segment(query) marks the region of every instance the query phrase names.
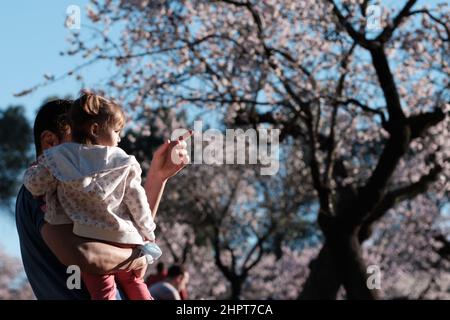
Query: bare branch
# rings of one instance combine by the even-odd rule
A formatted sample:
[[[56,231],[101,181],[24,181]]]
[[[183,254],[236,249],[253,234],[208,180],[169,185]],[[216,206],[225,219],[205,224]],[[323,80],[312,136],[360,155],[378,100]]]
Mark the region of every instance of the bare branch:
[[[222,248],[220,244],[220,232],[219,228],[222,220],[221,218],[219,224],[215,224],[211,227],[213,227],[213,236],[212,243],[214,250],[214,256],[215,262],[217,266],[222,272],[227,279],[232,279],[235,274],[235,270],[228,267],[222,262],[221,256]],[[233,187],[229,198],[227,202],[219,214],[221,217],[225,217],[235,199],[237,192],[239,186],[240,180],[237,180]]]
[[[214,235],[212,240],[212,244],[214,249],[214,258],[216,266],[218,267],[227,279],[231,279],[233,276],[231,269],[226,266],[223,262],[221,258],[221,251],[219,235],[219,230],[217,226],[213,226],[214,231]]]
[[[328,0],[328,1],[333,7],[333,11],[337,18],[338,18],[339,22],[345,29],[352,39],[358,44],[363,47],[367,49],[369,49],[374,46],[373,41],[371,41],[366,39],[364,34],[361,33],[355,30],[346,17],[345,18],[333,0]]]
[[[50,78],[46,81],[38,84],[30,88],[17,93],[12,94],[16,97],[19,97],[27,95],[31,93],[40,88],[59,81],[72,76],[76,73],[89,66],[99,61],[100,60],[99,56],[97,56],[86,62],[81,64],[59,76]]]
[[[422,136],[424,132],[428,130],[430,127],[435,125],[444,120],[445,116],[446,116],[444,112],[440,109],[436,109],[435,111],[431,112],[422,113],[417,115],[413,115],[407,118],[407,122],[410,128],[411,132],[411,140]]]
[[[235,5],[235,6],[239,6],[243,7],[247,6],[248,2],[246,1],[244,2],[232,0],[220,0],[217,2],[222,2]]]
[[[335,138],[335,131],[336,121],[339,105],[339,103],[334,103],[331,118],[330,131],[328,139],[329,143],[328,153],[325,162],[325,170],[323,178],[323,182],[325,186],[329,186],[329,184],[332,174],[333,167],[332,164],[334,162],[335,152],[335,145],[336,147]],[[351,56],[356,46],[356,42],[354,42],[348,52],[346,53],[341,61],[341,66],[344,71],[342,73],[339,78],[335,91],[335,96],[338,100],[342,96],[345,80],[348,73],[347,66]]]
[[[231,256],[231,270],[233,270],[233,273],[236,273],[236,257],[234,253],[232,248],[228,245],[226,245],[225,249],[230,252]]]
[[[285,101],[281,101],[272,103],[266,102],[261,102],[254,100],[242,98],[234,99],[230,99],[217,97],[211,98],[194,98],[177,96],[179,97],[176,97],[184,101],[193,102],[217,102],[223,104],[227,104],[240,103],[253,105],[258,106],[276,106],[274,105],[286,106],[286,105]]]
[[[366,17],[366,14],[367,6],[369,2],[369,0],[364,0],[361,4],[360,2],[359,8],[360,6],[360,11],[362,16]]]
[[[294,58],[287,52],[283,50],[274,48],[269,48],[270,51],[280,54],[282,56],[300,70],[307,76],[313,88],[317,88],[317,84],[311,72]]]
[[[339,101],[339,103],[344,105],[353,104],[359,107],[364,111],[375,114],[379,116],[384,127],[387,123],[385,115],[381,110],[375,109],[372,108],[362,103],[359,100],[352,98],[342,101]]]
[[[125,60],[142,57],[154,55],[182,49],[185,46],[178,46],[176,47],[164,48],[156,50],[146,51],[141,52],[133,54],[123,55],[106,55],[102,54],[102,55],[98,57],[101,59],[108,60],[116,60],[120,61]]]
[[[439,242],[441,243],[441,248],[438,249],[437,252],[441,257],[445,259],[450,260],[450,242],[444,235],[440,234],[436,236],[435,235],[434,239]]]
[[[421,10],[416,10],[409,12],[408,16],[411,16],[417,14],[425,14],[431,19],[439,24],[444,27],[445,30],[447,35],[447,39],[441,39],[444,41],[449,41],[450,39],[450,29],[448,21],[447,23],[432,15],[430,11],[426,9],[419,9]]]
[[[245,257],[243,265],[243,270],[242,274],[246,274],[250,270],[259,262],[262,257],[264,251],[263,248],[263,244],[267,239],[274,231],[276,228],[276,224],[272,224],[265,234],[261,237],[260,237],[255,233],[258,238],[258,240]],[[251,264],[247,265],[247,264],[254,253],[258,248],[258,253],[257,257],[255,259]]]
[[[407,199],[412,199],[418,195],[426,191],[431,184],[436,181],[443,168],[436,164],[428,173],[423,176],[416,182],[411,184],[388,192],[364,221],[361,227],[359,238],[360,237],[361,242],[367,239],[369,235],[368,231],[373,223],[377,221],[385,215],[388,210],[392,208],[397,204]]]
[[[383,91],[389,115],[389,121],[392,126],[399,127],[405,116],[401,107],[400,99],[396,85],[383,47],[377,47],[370,50],[373,62],[382,91]]]
[[[247,274],[252,268],[258,264],[261,259],[263,255],[264,249],[263,251],[262,244],[258,244],[260,245],[255,245],[254,249],[258,248],[258,254],[254,261],[250,264],[247,266],[244,265],[244,269],[243,274]]]
[[[163,240],[165,244],[168,248],[175,262],[178,262],[179,260],[179,258],[172,246],[170,241],[169,240],[166,235],[166,231],[165,233],[164,230],[162,230],[161,235]]]
[[[381,34],[376,38],[376,41],[383,43],[387,42],[392,36],[393,33],[409,14],[411,9],[417,1],[418,0],[409,0],[402,9],[397,15],[394,19],[392,23],[385,27]]]

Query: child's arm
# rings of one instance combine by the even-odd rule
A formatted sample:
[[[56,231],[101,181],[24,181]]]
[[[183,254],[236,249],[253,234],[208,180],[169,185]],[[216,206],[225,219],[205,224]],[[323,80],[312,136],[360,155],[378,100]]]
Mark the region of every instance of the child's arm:
[[[173,141],[168,140],[157,149],[153,155],[150,168],[148,171],[146,181],[144,186],[152,213],[153,219],[155,218],[162,195],[164,191],[165,185],[168,179],[178,173],[189,161],[189,157],[187,151],[187,145],[186,141],[194,134],[193,130],[188,130],[184,135]],[[172,154],[175,148],[179,154],[179,159],[183,162],[180,164],[175,164],[172,160]]]
[[[24,184],[27,190],[34,196],[41,196],[45,194],[49,190],[55,186],[56,180],[47,168],[38,162],[30,166],[26,171],[24,177]]]
[[[127,205],[134,222],[141,235],[148,240],[154,241],[154,235],[153,231],[155,230],[156,226],[153,220],[152,215],[145,191],[141,184],[141,169],[137,166],[132,166],[127,179],[127,184],[124,199],[125,204]]]

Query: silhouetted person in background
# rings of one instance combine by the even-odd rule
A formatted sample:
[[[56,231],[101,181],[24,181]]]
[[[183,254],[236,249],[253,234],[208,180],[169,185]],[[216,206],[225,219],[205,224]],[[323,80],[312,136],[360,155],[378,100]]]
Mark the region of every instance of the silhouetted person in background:
[[[189,281],[189,274],[186,270],[184,274],[183,282],[179,289],[179,293],[181,300],[188,300],[188,296],[187,285]]]
[[[159,262],[156,266],[157,272],[156,274],[150,274],[145,281],[146,284],[148,288],[154,284],[161,281],[165,280],[167,276],[167,270],[163,262]]]
[[[153,298],[157,300],[182,300],[179,293],[180,289],[185,287],[186,276],[186,272],[183,266],[177,265],[172,265],[168,271],[167,278],[163,281],[156,283],[149,288],[150,292]]]

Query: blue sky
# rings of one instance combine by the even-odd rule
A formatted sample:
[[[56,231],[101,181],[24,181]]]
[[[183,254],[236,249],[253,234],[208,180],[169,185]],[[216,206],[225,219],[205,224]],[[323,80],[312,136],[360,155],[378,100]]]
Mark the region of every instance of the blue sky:
[[[41,88],[35,92],[24,97],[16,98],[13,94],[28,88],[44,80],[43,76],[46,72],[58,75],[82,62],[80,58],[74,57],[60,56],[59,52],[68,48],[67,36],[72,32],[64,26],[66,10],[69,5],[78,5],[83,15],[88,0],[29,1],[17,0],[17,1],[0,1],[0,39],[2,44],[0,52],[0,109],[15,104],[23,105],[26,109],[27,116],[30,121],[34,119],[35,111],[44,99],[52,95],[76,95],[81,87],[74,79],[66,79],[51,85]],[[20,254],[17,235],[12,215],[0,209],[0,245],[9,253],[16,256]],[[95,66],[89,70],[89,76],[85,76],[87,84],[94,83],[107,75],[108,71],[102,70],[99,66]],[[81,21],[81,28],[87,20],[82,14]]]
[[[75,79],[66,79],[42,88],[28,96],[16,98],[12,95],[43,81],[45,73],[51,73],[57,76],[69,70],[83,61],[78,57],[59,56],[59,52],[68,48],[67,37],[72,31],[64,26],[66,11],[69,5],[78,5],[82,11],[81,26],[88,22],[84,15],[88,0],[31,1],[20,0],[16,1],[0,1],[0,38],[3,46],[0,52],[1,73],[0,84],[0,109],[12,104],[20,104],[27,108],[27,117],[33,120],[35,111],[44,99],[51,95],[76,95],[81,88]],[[89,76],[85,76],[88,84],[94,83],[109,73],[105,70],[95,66],[89,70]]]

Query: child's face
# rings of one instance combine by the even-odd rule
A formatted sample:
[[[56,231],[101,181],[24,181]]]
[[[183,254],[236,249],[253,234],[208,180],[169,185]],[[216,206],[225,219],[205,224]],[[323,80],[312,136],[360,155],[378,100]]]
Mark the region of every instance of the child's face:
[[[120,141],[120,135],[121,129],[119,129],[108,126],[105,130],[101,130],[99,134],[97,139],[97,143],[101,145],[108,146],[116,147]]]

